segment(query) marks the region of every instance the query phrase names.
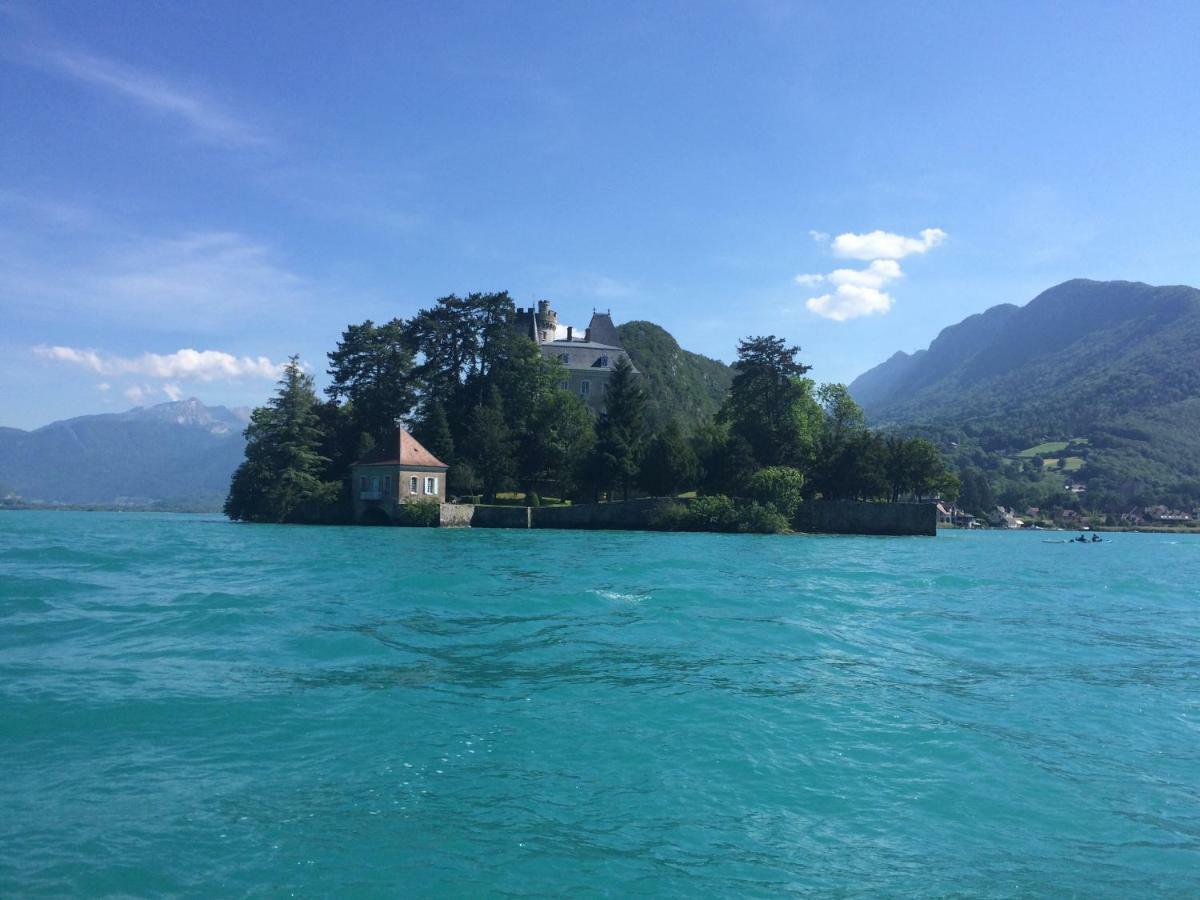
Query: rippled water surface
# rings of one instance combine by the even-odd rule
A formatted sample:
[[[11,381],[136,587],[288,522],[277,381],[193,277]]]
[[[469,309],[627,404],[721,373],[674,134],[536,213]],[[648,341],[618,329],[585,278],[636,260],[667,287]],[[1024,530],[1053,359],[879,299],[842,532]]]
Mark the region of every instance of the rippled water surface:
[[[1010,896],[1196,895],[1200,890],[1200,538],[1124,534],[1098,547],[1042,544],[1043,534],[953,534],[911,539],[315,528],[232,525],[219,517],[0,512],[0,895],[389,896],[580,895],[765,896],[785,893]]]

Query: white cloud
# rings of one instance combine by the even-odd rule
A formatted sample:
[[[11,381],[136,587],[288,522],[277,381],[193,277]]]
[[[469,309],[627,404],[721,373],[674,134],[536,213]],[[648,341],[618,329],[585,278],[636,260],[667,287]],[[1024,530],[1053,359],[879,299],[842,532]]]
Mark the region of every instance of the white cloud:
[[[809,233],[810,237],[817,243],[828,243],[830,236],[828,233],[816,230],[810,230]]]
[[[815,281],[800,281],[800,276],[796,279],[799,284],[810,284],[824,280],[835,286],[834,291],[806,300],[806,307],[813,313],[839,322],[868,315],[885,314],[893,307],[893,298],[881,288],[904,275],[897,261],[886,259],[873,260],[865,269],[835,269],[826,276],[811,276]]]
[[[178,401],[183,395],[182,389],[177,385],[170,383],[162,385],[162,390],[168,397],[172,401]]]
[[[111,389],[111,385],[106,382],[101,382],[96,385],[97,390],[103,392],[107,392]]]
[[[897,260],[913,254],[922,254],[942,243],[947,237],[947,233],[937,227],[921,230],[918,239],[878,230],[862,234],[846,233],[838,235],[832,242],[832,251],[837,257],[863,260],[891,259]]]
[[[835,270],[827,276],[829,281],[836,285],[853,285],[878,289],[883,287],[887,282],[902,277],[903,273],[898,263],[889,259],[874,260],[865,270],[849,269],[844,268]]]
[[[922,254],[942,243],[948,235],[942,229],[932,228],[921,231],[918,239],[878,230],[862,234],[844,233],[833,239],[831,249],[835,257],[870,260],[865,269],[839,268],[825,275],[809,274],[794,276],[795,284],[809,286],[827,282],[835,288],[830,292],[808,299],[805,307],[815,314],[840,322],[865,316],[885,314],[891,310],[895,300],[883,289],[891,282],[905,276],[897,260],[912,254]],[[818,240],[819,232],[809,232]]]
[[[887,313],[893,305],[893,300],[890,295],[874,288],[853,284],[842,284],[832,293],[808,299],[805,304],[807,308],[818,315],[840,322],[864,316]]]
[[[175,85],[158,76],[110,59],[75,50],[56,49],[41,54],[36,60],[40,66],[119,97],[152,112],[173,117],[184,122],[199,136],[207,140],[228,145],[254,145],[266,143],[266,139],[259,130],[235,117],[213,100]]]
[[[284,364],[272,362],[268,357],[238,357],[222,351],[184,348],[170,354],[145,353],[135,357],[105,355],[91,349],[80,349],[62,346],[38,346],[33,348],[33,353],[43,358],[80,366],[102,375],[137,375],[160,379],[178,379],[208,382],[217,380],[278,379]],[[166,385],[162,387],[170,396],[170,389],[179,390],[175,385]]]

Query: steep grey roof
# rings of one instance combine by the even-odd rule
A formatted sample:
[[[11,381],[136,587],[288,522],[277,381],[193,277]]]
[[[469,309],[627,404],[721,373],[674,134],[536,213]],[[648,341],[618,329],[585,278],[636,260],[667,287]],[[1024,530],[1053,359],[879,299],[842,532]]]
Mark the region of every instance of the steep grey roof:
[[[568,351],[579,348],[582,349],[590,349],[605,350],[617,352],[623,352],[623,348],[619,345],[607,344],[594,341],[590,341],[574,340],[568,341],[564,339],[547,342],[541,346],[559,348],[564,351]]]
[[[588,335],[592,341],[609,346],[621,347],[619,335],[609,313],[594,313],[588,328]]]

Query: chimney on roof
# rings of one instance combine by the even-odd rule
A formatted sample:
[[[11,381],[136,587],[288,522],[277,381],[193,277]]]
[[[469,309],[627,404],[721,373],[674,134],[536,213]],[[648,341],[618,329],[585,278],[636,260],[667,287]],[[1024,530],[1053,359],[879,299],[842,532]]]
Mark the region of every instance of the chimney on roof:
[[[566,338],[568,342],[573,340],[573,326],[567,326],[567,338]]]

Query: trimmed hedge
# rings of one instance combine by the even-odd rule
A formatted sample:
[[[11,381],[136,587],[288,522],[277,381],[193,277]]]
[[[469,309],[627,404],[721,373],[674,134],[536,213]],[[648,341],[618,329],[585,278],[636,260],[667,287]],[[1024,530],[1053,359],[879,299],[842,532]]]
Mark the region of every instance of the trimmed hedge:
[[[440,506],[439,502],[422,500],[402,503],[396,509],[394,517],[395,524],[405,527],[437,527],[440,522]]]

